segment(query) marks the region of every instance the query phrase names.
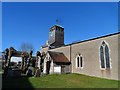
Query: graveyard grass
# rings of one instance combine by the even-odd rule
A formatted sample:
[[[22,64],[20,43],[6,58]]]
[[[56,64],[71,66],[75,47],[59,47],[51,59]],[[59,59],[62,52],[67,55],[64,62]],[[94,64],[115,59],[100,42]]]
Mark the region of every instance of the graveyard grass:
[[[34,77],[25,78],[27,77],[17,78],[11,78],[3,79],[3,88],[5,87],[9,88],[13,87],[22,88],[118,88],[118,81],[116,80],[112,80],[100,78],[92,77],[84,75],[78,74],[55,74],[51,75],[46,75],[41,77],[37,77],[33,78]]]

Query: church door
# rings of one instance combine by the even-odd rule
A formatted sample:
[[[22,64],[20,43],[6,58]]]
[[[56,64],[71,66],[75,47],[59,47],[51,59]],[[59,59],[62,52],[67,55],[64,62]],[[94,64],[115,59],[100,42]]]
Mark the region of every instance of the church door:
[[[52,62],[48,61],[46,63],[46,74],[49,74],[50,68],[50,63]]]

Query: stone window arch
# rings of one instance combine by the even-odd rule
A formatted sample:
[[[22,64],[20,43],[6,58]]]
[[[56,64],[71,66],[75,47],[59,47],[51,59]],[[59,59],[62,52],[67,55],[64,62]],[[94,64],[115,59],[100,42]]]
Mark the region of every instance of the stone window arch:
[[[76,68],[81,68],[82,70],[83,66],[83,56],[80,54],[79,53],[76,57]]]
[[[108,45],[105,41],[102,41],[102,43],[100,47],[100,58],[101,66],[100,64],[101,69],[110,69],[110,52],[109,54],[110,51]]]

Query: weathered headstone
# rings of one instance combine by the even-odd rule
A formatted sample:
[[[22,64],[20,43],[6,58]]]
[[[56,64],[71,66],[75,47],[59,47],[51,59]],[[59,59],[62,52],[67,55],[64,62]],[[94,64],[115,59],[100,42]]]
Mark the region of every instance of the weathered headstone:
[[[41,70],[37,68],[35,73],[35,77],[40,77],[41,73]]]
[[[40,58],[41,54],[39,51],[37,51],[36,56],[36,64],[35,68],[36,66],[35,77],[39,77],[41,74],[41,56]]]
[[[32,66],[28,67],[28,69],[26,73],[27,76],[32,76],[32,67],[30,67]]]

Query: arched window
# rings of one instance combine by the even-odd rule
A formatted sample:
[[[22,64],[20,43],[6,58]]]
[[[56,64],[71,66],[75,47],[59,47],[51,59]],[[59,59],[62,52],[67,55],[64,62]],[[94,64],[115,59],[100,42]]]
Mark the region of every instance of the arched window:
[[[80,59],[80,63],[81,61],[80,65],[81,63],[80,67],[83,67],[83,61],[81,56]]]
[[[83,59],[82,54],[81,56],[80,54],[76,56],[76,67],[79,68],[83,68]]]
[[[101,68],[105,68],[104,55],[103,46],[100,47],[100,52],[101,64]]]
[[[80,67],[80,61],[78,56],[77,59],[77,67]]]
[[[103,41],[101,46],[100,47],[100,58],[101,64],[101,68],[105,69],[106,68],[110,68],[110,61],[109,52],[109,48],[107,44]]]
[[[106,62],[106,68],[110,68],[110,64],[109,53],[109,49],[107,45],[105,46],[105,50]]]

